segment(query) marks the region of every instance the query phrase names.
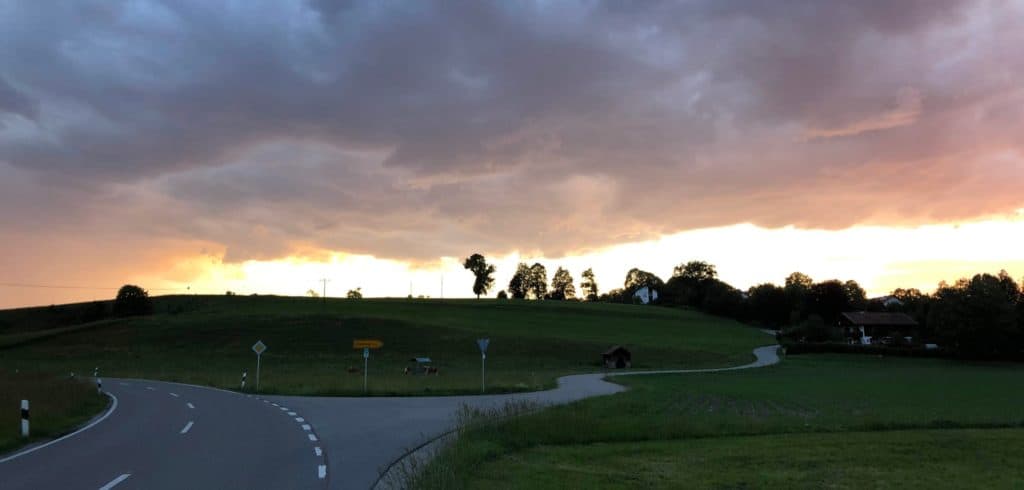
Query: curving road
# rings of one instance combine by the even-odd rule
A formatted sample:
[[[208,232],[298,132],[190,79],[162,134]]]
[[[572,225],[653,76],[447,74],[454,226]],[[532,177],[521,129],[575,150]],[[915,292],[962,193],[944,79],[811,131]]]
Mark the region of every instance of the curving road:
[[[754,349],[755,362],[731,368],[584,374],[561,377],[555,390],[504,395],[437,397],[375,397],[371,398],[251,396],[210,388],[144,380],[107,380],[108,391],[118,405],[107,418],[87,430],[43,447],[0,458],[0,487],[6,489],[75,488],[93,489],[168,488],[296,488],[367,489],[375,483],[381,470],[413,448],[428,442],[455,428],[457,412],[463,407],[499,408],[511,401],[526,401],[543,405],[560,404],[622,391],[626,388],[602,379],[606,376],[695,373],[755,368],[777,363],[776,345]]]

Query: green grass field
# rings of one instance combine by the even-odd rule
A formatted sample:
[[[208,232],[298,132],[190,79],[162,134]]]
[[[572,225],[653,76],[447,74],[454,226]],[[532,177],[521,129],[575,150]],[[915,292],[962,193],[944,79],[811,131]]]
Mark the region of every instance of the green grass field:
[[[249,346],[262,339],[269,347],[262,360],[261,391],[284,394],[361,394],[362,372],[348,373],[348,368],[362,369],[362,353],[351,348],[353,338],[377,338],[386,344],[370,358],[369,381],[371,394],[442,394],[479,392],[480,357],[474,340],[485,335],[492,339],[488,355],[488,387],[493,392],[521,391],[550,387],[558,375],[599,370],[599,354],[613,344],[625,344],[633,350],[636,368],[727,366],[751,361],[751,349],[772,341],[763,333],[735,322],[690,311],[633,305],[481,300],[315,300],[307,298],[259,297],[172,296],[155,298],[155,316],[103,321],[75,326],[61,324],[61,319],[75,318],[68,307],[0,311],[0,368],[37,370],[54,373],[89,373],[98,366],[103,376],[153,378],[237,389],[242,369],[249,370],[250,388],[255,378],[256,358]],[[429,356],[440,370],[439,376],[408,376],[401,373],[412,356]]]
[[[2,368],[0,374],[0,454],[28,443],[55,437],[70,431],[88,420],[107,406],[108,398],[99,394],[89,380],[78,379],[74,380],[46,373],[18,371]],[[30,437],[28,441],[20,436],[20,402],[24,399],[30,401]]]
[[[1019,465],[995,475],[978,475],[1020,455],[1024,440],[1024,371],[1016,364],[968,364],[945,360],[812,355],[788,358],[778,366],[748,371],[616,378],[633,389],[625,393],[585,401],[466,430],[456,443],[428,466],[416,485],[420,488],[509,488],[622,487],[645,487],[678,488],[682,481],[694,488],[829,487],[843,488],[928,487],[927,482],[946,482],[945,487],[999,486],[1011,481],[1024,485]],[[855,452],[844,458],[841,451],[847,441]],[[931,471],[941,465],[958,471]],[[970,447],[986,447],[974,457]],[[916,455],[916,464],[905,464]]]

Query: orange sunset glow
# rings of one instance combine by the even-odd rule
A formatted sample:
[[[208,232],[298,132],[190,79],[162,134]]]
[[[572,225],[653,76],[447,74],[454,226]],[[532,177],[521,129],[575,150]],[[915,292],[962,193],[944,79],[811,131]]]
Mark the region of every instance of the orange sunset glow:
[[[623,5],[577,2],[452,6],[405,4],[330,7],[303,1],[203,6],[142,1],[93,5],[22,2],[0,8],[0,309],[110,298],[121,284],[139,284],[154,294],[306,294],[309,289],[337,297],[356,287],[369,297],[471,297],[473,277],[461,264],[467,255],[481,253],[497,266],[495,292],[506,287],[519,261],[565,267],[576,277],[592,267],[602,291],[622,287],[627,270],[637,267],[667,278],[681,261],[702,260],[715,264],[721,279],[741,290],[800,271],[816,279],[854,279],[873,297],[907,286],[931,292],[941,282],[999,269],[1024,278],[1024,50],[1024,4],[1018,1],[796,2],[783,7],[706,1]]]

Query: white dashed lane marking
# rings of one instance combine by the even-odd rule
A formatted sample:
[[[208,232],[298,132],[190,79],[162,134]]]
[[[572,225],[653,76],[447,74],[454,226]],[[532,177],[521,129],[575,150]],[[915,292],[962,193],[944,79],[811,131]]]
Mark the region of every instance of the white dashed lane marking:
[[[322,456],[322,450],[319,446],[315,446],[314,449],[316,456]]]
[[[155,388],[147,386],[146,389],[151,391],[155,391]]]
[[[189,421],[185,426],[180,432],[180,434],[185,434],[191,429],[193,425],[193,421]]]
[[[179,395],[175,393],[171,392],[169,394],[173,397],[179,397]]]
[[[286,413],[290,416],[294,416],[292,417],[296,416],[296,412],[292,411],[290,411]]]
[[[326,465],[322,464],[318,466],[318,478],[321,479],[325,479],[327,470]]]
[[[308,434],[308,437],[310,441],[314,442],[318,441],[317,437],[313,434]]]
[[[301,423],[305,422],[305,419],[301,417],[297,417],[296,416],[295,421]]]
[[[99,490],[109,490],[113,488],[128,478],[131,474],[122,474],[116,478],[100,488]]]
[[[311,430],[311,426],[308,424],[303,424],[302,427],[304,431],[309,431]]]
[[[187,403],[188,408],[193,409],[195,409],[195,406],[191,403]]]

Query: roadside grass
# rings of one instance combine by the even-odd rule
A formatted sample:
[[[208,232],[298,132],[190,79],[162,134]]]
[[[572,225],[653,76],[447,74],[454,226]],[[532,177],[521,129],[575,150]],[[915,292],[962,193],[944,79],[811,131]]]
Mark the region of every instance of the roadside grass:
[[[418,488],[468,488],[476,476],[492,471],[490,465],[506,461],[533,461],[528,455],[535,450],[556,451],[552,447],[565,448],[566,454],[583,455],[602,444],[630,444],[664,440],[681,445],[697,444],[696,440],[729,436],[876,431],[949,428],[1024,428],[1024,371],[1011,364],[974,364],[934,359],[883,358],[829,355],[787,358],[781,365],[758,369],[714,373],[611,378],[632,388],[627,392],[547,409],[539,413],[466,429],[457,441],[426,467]],[[547,472],[549,467],[541,465],[526,473],[508,473],[507,489],[532,481],[518,474]]]
[[[1024,484],[1024,467],[1018,463],[1024,458],[1024,429],[958,429],[954,430],[927,430],[727,437],[702,439],[562,446],[542,446],[526,451],[504,455],[475,473],[467,484],[468,488],[518,489],[559,489],[568,487],[595,489],[640,488],[663,489],[691,488],[772,489],[813,488],[851,489],[872,488],[910,489],[961,488],[1017,488]]]
[[[88,380],[60,377],[49,373],[18,371],[0,368],[0,454],[10,451],[25,444],[57,437],[74,429],[102,411],[108,405],[108,398],[97,393],[94,385]],[[30,401],[30,439],[21,438],[21,426],[20,403],[24,398]]]
[[[0,346],[17,341],[22,344],[1,350],[0,367],[37,369],[56,373],[100,371],[103,376],[159,379],[238,389],[242,370],[248,370],[248,391],[255,387],[256,357],[249,348],[259,339],[269,345],[261,363],[261,392],[284,394],[342,395],[362,394],[362,353],[351,348],[353,338],[382,339],[385,348],[372,352],[368,369],[370,395],[413,394],[452,394],[480,392],[480,356],[474,340],[485,335],[492,339],[487,361],[488,393],[523,391],[553,387],[556,376],[599,370],[599,354],[615,343],[631,347],[637,369],[725,366],[750,362],[752,348],[771,341],[761,332],[729,320],[684,310],[626,305],[482,300],[315,300],[307,298],[261,297],[174,296],[155,298],[156,315],[110,321],[79,331],[76,326],[63,331],[32,329],[22,333],[9,324],[32,317],[21,310],[0,311],[0,320],[9,325],[0,339]],[[435,376],[411,376],[401,373],[413,356],[431,357],[441,373]],[[32,310],[46,316],[49,308]],[[39,319],[30,325],[50,324]]]

